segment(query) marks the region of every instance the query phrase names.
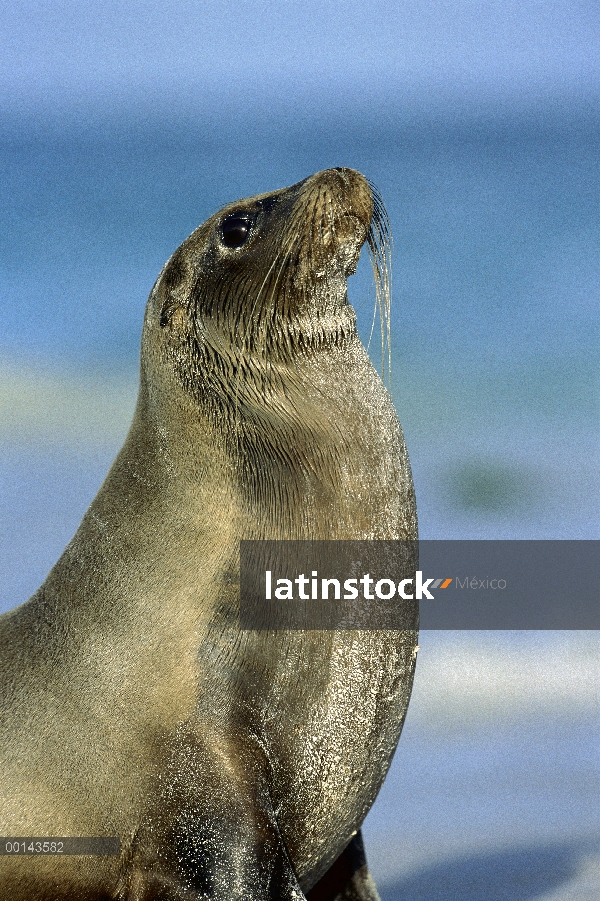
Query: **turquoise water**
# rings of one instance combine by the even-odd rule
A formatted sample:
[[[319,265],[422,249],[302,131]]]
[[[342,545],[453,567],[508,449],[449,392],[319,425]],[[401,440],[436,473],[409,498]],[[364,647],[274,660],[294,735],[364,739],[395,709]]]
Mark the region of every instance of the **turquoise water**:
[[[451,126],[397,122],[390,118],[305,121],[299,130],[288,116],[278,132],[267,117],[226,122],[209,117],[192,125],[98,121],[86,130],[16,123],[0,132],[4,226],[0,233],[4,322],[0,333],[3,511],[12,528],[2,536],[5,547],[0,564],[2,605],[22,599],[39,583],[90,501],[123,437],[134,401],[139,338],[145,300],[164,261],[195,226],[227,201],[289,184],[331,164],[357,167],[378,184],[389,211],[393,234],[392,391],[405,432],[415,476],[421,533],[423,538],[597,538],[598,452],[597,360],[600,226],[599,147],[595,122],[581,119],[512,120]],[[375,300],[368,263],[363,259],[348,288],[366,341]],[[36,537],[42,531],[50,536],[40,549]]]
[[[208,120],[193,127],[98,123],[88,131],[51,131],[23,126],[1,135],[3,228],[1,232],[3,327],[0,331],[0,610],[23,601],[37,588],[75,530],[123,440],[135,401],[138,345],[145,300],[164,261],[195,226],[229,200],[292,183],[323,167],[344,165],[360,169],[379,186],[390,214],[394,238],[393,365],[391,388],[412,458],[422,538],[598,538],[597,325],[600,230],[599,149],[594,123],[557,121],[538,127],[525,120],[458,127],[405,127],[391,116],[385,127],[350,119],[325,127],[307,119],[296,132],[286,120],[280,129]],[[598,898],[598,748],[597,689],[589,688],[598,654],[589,637],[538,635],[533,644],[508,636],[473,636],[476,648],[459,636],[425,634],[407,725],[388,780],[365,826],[368,852],[385,901],[512,901]],[[348,287],[366,340],[374,302],[367,263],[363,260]]]
[[[195,226],[226,202],[254,193],[275,189],[331,165],[347,165],[361,170],[378,185],[389,210],[395,246],[395,284],[393,336],[397,359],[428,367],[431,357],[464,372],[494,361],[513,367],[557,361],[577,367],[593,348],[598,292],[599,191],[597,173],[600,154],[594,122],[555,122],[538,129],[525,121],[483,126],[411,128],[391,123],[386,130],[358,120],[328,131],[317,123],[299,133],[263,134],[256,124],[228,128],[212,120],[203,127],[161,131],[157,125],[59,132],[27,129],[0,132],[4,226],[1,236],[4,299],[11,314],[3,325],[0,348],[9,354],[42,354],[57,360],[129,365],[136,357],[143,303],[164,260]],[[360,275],[351,281],[359,308],[365,306],[365,324],[370,321],[370,303],[362,301],[366,283]]]

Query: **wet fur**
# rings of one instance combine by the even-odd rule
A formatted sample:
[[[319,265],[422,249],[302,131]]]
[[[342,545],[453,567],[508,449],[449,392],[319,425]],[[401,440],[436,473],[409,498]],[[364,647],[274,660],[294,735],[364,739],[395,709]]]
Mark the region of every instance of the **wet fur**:
[[[0,805],[0,832],[5,835],[120,835],[122,858],[0,859],[0,886],[11,901],[208,901],[299,901],[312,890],[315,901],[376,898],[356,834],[380,787],[398,741],[412,686],[417,622],[409,632],[252,633],[238,629],[240,538],[416,538],[416,510],[408,457],[394,408],[356,333],[355,315],[346,298],[346,282],[365,240],[372,251],[384,340],[389,324],[388,229],[381,202],[363,177],[351,170],[326,170],[290,188],[231,204],[197,229],[168,261],[148,300],[143,333],[138,407],[126,442],[75,536],[39,591],[24,605],[0,617],[0,746],[4,799]],[[250,240],[237,251],[224,248],[219,238],[222,219],[239,210],[256,216]]]

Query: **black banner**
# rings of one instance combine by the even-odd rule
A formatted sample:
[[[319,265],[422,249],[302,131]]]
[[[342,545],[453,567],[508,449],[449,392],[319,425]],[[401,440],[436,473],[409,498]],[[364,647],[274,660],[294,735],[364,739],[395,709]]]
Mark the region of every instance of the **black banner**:
[[[420,618],[420,629],[479,630],[600,629],[600,543],[596,541],[424,541],[415,542],[373,541],[242,541],[240,551],[240,627],[247,630],[320,629],[415,629]]]

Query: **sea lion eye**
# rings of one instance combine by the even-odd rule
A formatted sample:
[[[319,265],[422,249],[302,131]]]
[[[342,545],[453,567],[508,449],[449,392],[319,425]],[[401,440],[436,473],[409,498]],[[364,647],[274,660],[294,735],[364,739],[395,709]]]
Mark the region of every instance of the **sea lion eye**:
[[[235,248],[242,246],[248,237],[252,223],[252,218],[246,214],[235,213],[226,217],[221,224],[221,239],[224,245],[228,247]]]

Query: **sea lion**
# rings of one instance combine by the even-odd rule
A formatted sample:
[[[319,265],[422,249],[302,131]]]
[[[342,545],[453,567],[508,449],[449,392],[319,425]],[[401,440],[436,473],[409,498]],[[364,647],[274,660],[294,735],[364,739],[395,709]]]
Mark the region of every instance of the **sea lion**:
[[[365,241],[370,245],[380,290],[385,293],[386,218],[380,200],[363,176],[349,169],[328,169],[289,188],[230,204],[194,231],[165,265],[149,297],[143,326],[139,398],[130,434],[73,539],[35,596],[0,619],[0,833],[5,836],[118,836],[122,853],[110,856],[0,856],[1,895],[14,901],[174,901],[178,899],[328,901],[336,897],[370,899],[378,897],[367,870],[359,830],[387,772],[404,721],[413,679],[418,620],[408,631],[243,631],[239,625],[239,548],[241,539],[416,539],[416,506],[407,452],[394,407],[357,334],[355,316],[345,286]]]

